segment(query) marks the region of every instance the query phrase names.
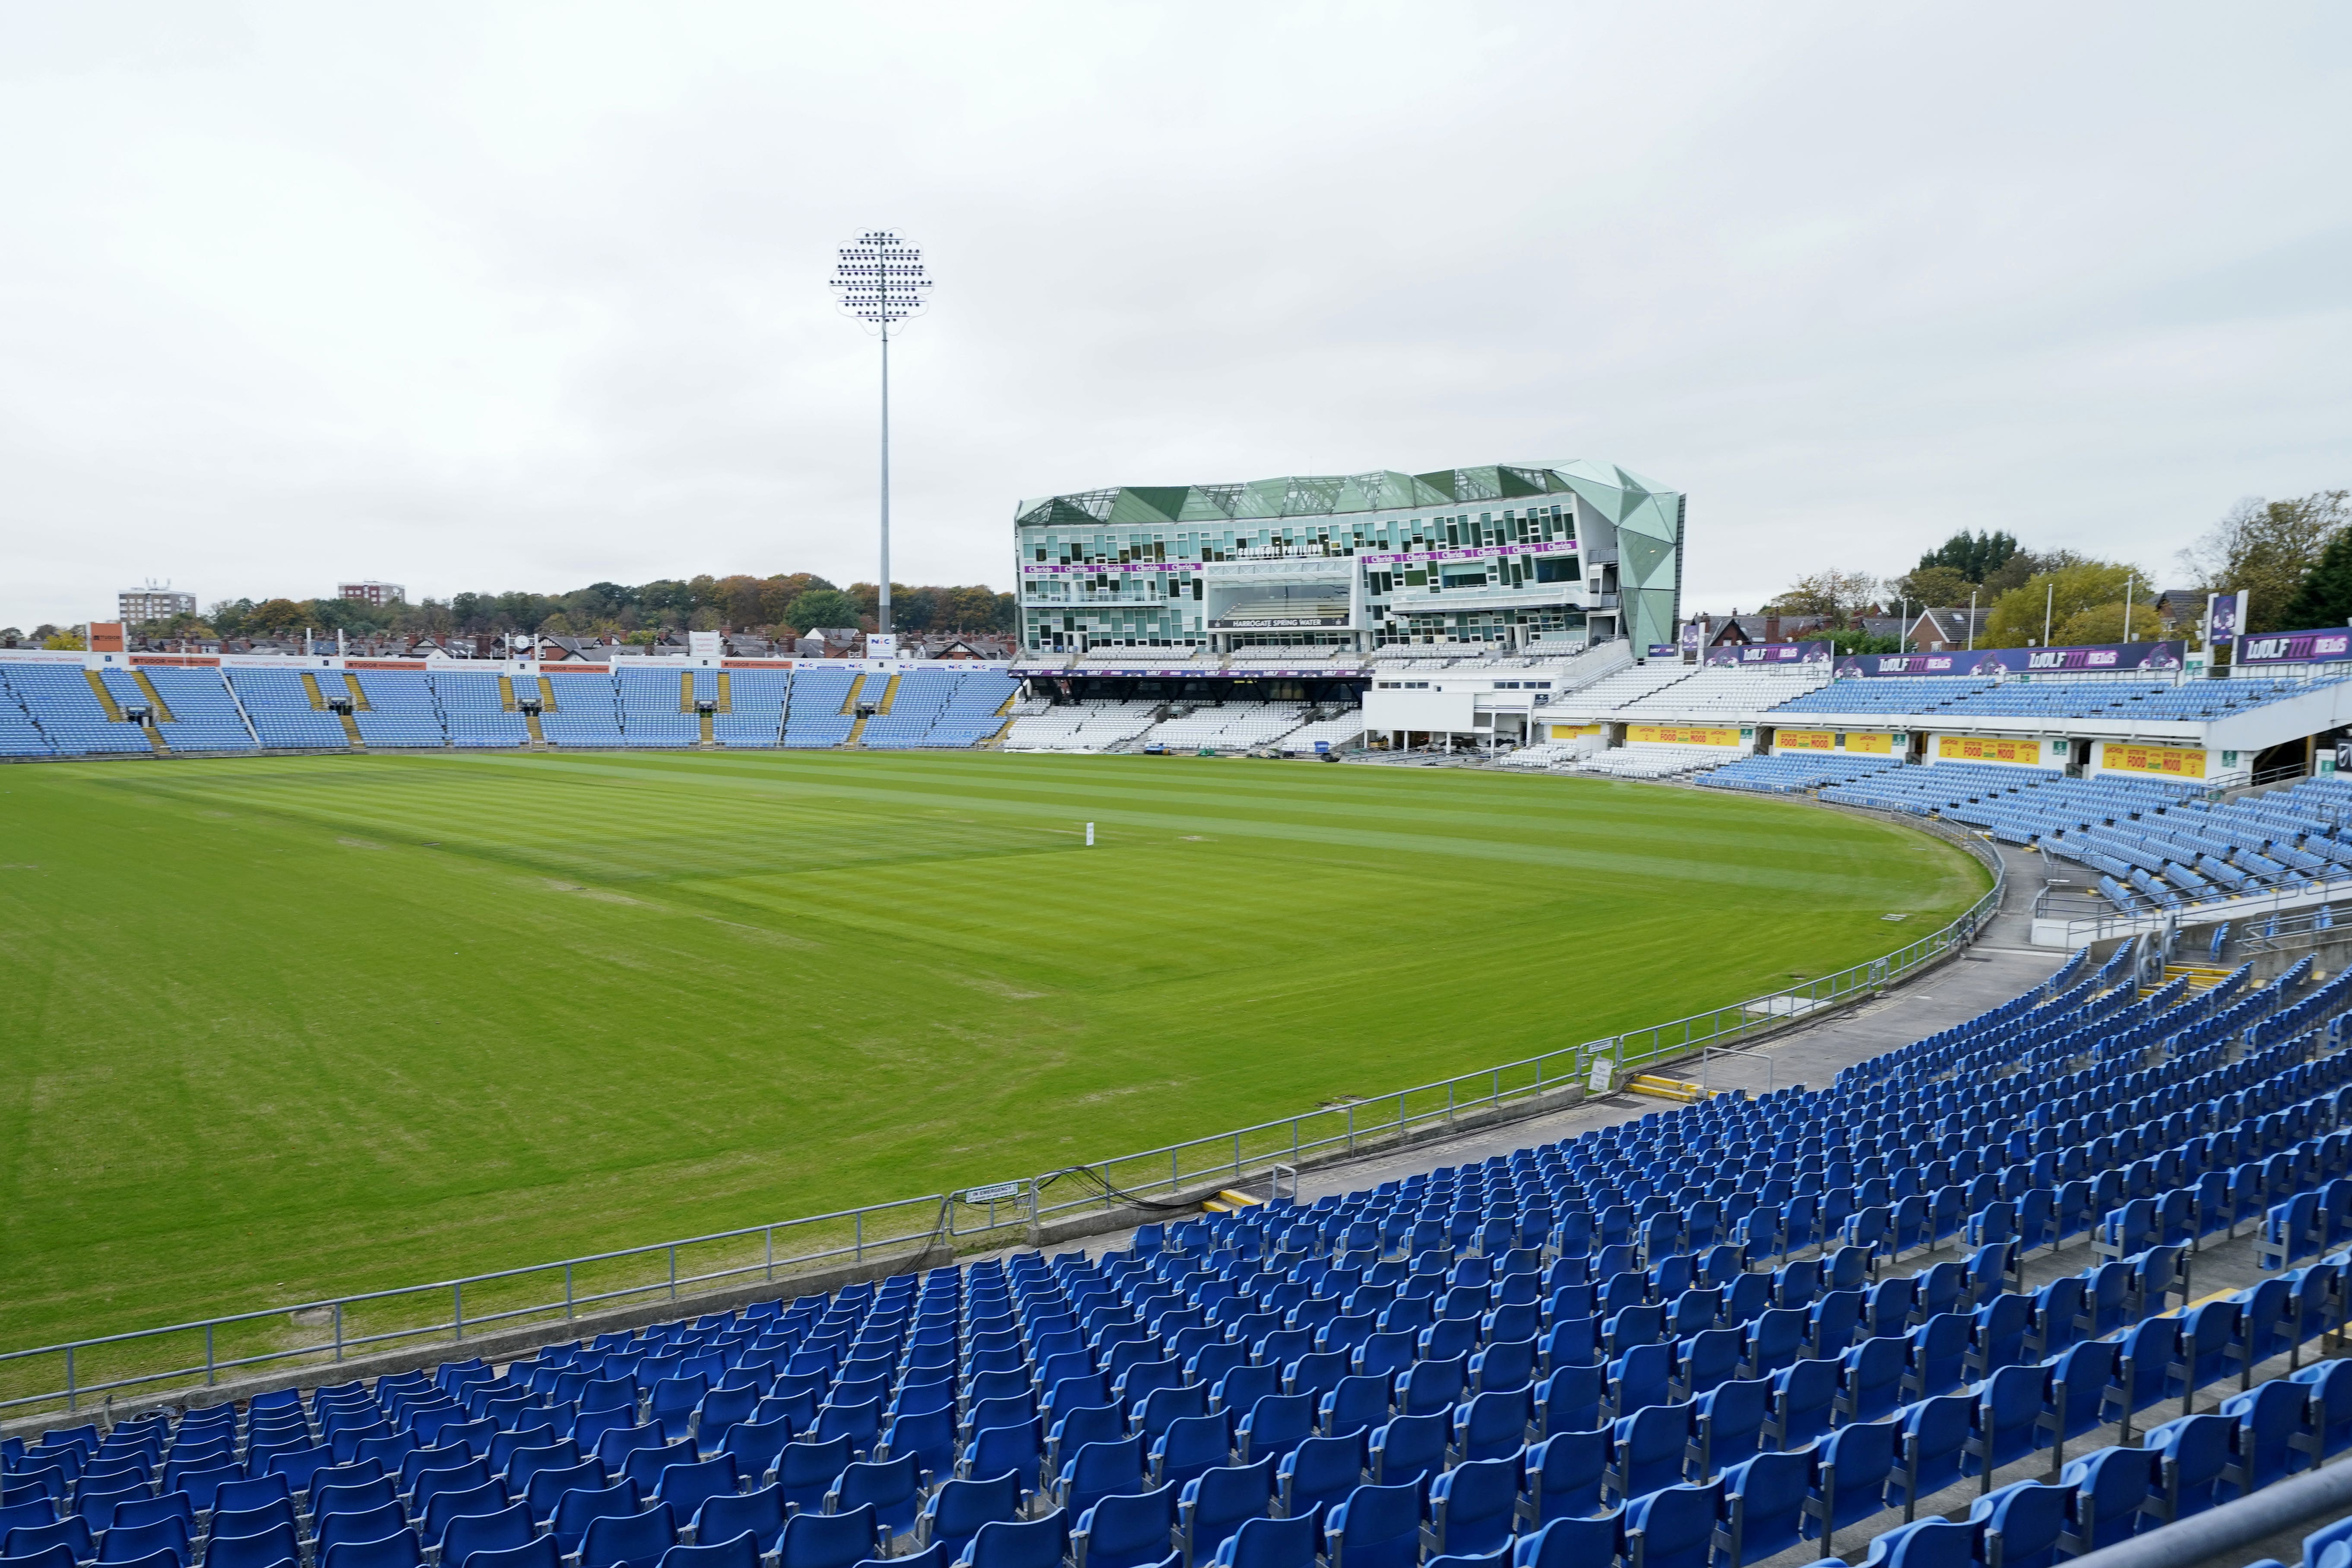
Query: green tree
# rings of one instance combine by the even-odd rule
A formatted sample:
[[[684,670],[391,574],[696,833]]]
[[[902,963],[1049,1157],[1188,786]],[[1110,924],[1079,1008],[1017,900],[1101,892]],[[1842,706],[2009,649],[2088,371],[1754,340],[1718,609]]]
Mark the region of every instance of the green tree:
[[[2053,570],[2074,559],[2070,552],[2057,552],[2045,554],[2020,550],[1986,576],[1980,584],[1981,602],[1988,603],[2021,586],[2037,573]]]
[[[1984,647],[2015,647],[2043,642],[2046,611],[2053,643],[2063,644],[2072,639],[2059,635],[2077,616],[2111,604],[2119,611],[2128,590],[2144,603],[2151,595],[2147,574],[2127,564],[2074,558],[2070,563],[2030,576],[2023,584],[2000,596],[1994,604],[1978,644]]]
[[[2080,610],[2053,629],[2052,642],[2059,646],[2117,643],[2126,640],[2126,605],[2120,600]],[[2149,605],[2144,601],[2133,605],[2129,628],[2131,635],[2139,640],[2150,640],[2158,627]]]
[[[2206,592],[2246,591],[2249,595],[2245,631],[2275,631],[2303,625],[2286,614],[2304,581],[2318,564],[2328,544],[2352,521],[2346,490],[2336,489],[2277,502],[2252,497],[2242,500],[2178,558]]]
[[[1965,606],[1977,588],[1977,584],[1954,567],[1942,564],[1924,565],[1887,584],[1892,591],[1915,604],[1931,606]]]
[[[2326,626],[2352,622],[2352,529],[2339,530],[2325,548],[2318,561],[2305,577],[2283,614],[2288,627],[2300,628]]]
[[[1955,533],[1939,547],[1921,556],[1919,570],[1944,566],[1956,572],[1968,583],[1981,583],[2018,553],[2018,542],[2006,531],[1978,531],[1973,535],[1964,531]]]
[[[1829,630],[1825,637],[1838,655],[1895,654],[1902,651],[1901,639],[1889,636],[1874,636],[1861,626]]]
[[[796,597],[786,609],[785,617],[791,626],[805,633],[823,627],[855,627],[860,624],[859,605],[850,595],[835,588],[814,589]]]

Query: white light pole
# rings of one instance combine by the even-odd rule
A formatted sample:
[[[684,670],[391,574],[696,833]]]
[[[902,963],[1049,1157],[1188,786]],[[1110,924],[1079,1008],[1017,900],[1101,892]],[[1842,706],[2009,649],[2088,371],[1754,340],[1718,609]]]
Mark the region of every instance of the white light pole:
[[[852,245],[840,248],[832,283],[841,311],[874,327],[881,339],[880,557],[877,616],[879,634],[890,633],[888,346],[891,324],[922,313],[932,281],[925,275],[920,250],[891,230],[863,232]]]

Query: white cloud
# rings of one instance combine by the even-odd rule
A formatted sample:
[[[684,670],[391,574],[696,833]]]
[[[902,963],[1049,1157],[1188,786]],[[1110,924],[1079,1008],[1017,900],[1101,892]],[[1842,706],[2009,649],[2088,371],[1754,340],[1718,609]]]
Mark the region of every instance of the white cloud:
[[[1013,501],[1055,489],[1583,457],[1616,461],[1691,492],[1690,602],[1749,605],[1812,566],[1895,570],[1962,525],[2160,563],[2236,497],[2352,483],[2346,24],[2334,9],[1452,6],[331,6],[161,4],[9,8],[0,30],[0,624],[86,618],[137,577],[169,576],[204,596],[315,594],[360,573],[437,594],[739,570],[872,575],[874,346],[824,296],[832,247],[863,226],[894,223],[921,240],[943,281],[895,358],[895,574],[904,581],[1005,581]]]

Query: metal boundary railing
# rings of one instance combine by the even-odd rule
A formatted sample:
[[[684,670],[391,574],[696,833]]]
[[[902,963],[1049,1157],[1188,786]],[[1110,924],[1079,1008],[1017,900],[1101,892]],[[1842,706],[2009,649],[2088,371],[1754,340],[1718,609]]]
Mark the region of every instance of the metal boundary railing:
[[[1612,1086],[1643,1067],[1740,1043],[1887,985],[1971,941],[2003,900],[2007,871],[1998,851],[1972,838],[1950,840],[1989,867],[1993,886],[1966,911],[1943,928],[1889,953],[1812,981],[1735,1005],[1423,1085],[1198,1139],[1042,1174],[1033,1184],[1037,1218],[1176,1197],[1222,1181],[1239,1184],[1263,1175],[1277,1163],[1294,1167],[1303,1160],[1348,1156],[1411,1138],[1467,1115],[1509,1107],[1576,1084],[1591,1084],[1596,1064],[1607,1062]]]
[[[1992,887],[1951,923],[1891,952],[1804,984],[1699,1014],[1381,1096],[989,1187],[899,1200],[533,1265],[0,1352],[0,1411],[62,1406],[67,1412],[129,1390],[197,1394],[233,1373],[324,1371],[359,1352],[464,1340],[488,1329],[542,1325],[556,1331],[585,1310],[680,1300],[687,1291],[757,1281],[784,1283],[824,1266],[894,1258],[1077,1211],[1167,1202],[1205,1187],[1286,1175],[1294,1184],[1300,1163],[1399,1143],[1470,1115],[1524,1105],[1573,1085],[1597,1083],[1596,1068],[1605,1064],[1611,1086],[1647,1065],[1730,1047],[1887,985],[1969,942],[2001,904],[2007,877],[1999,853],[1969,838],[1959,843],[1992,870]]]
[[[2258,883],[2249,891],[2192,900],[2185,890],[2179,890],[2179,903],[2169,908],[2150,901],[2145,909],[2127,913],[2116,908],[2103,894],[2077,892],[2072,888],[2045,887],[2035,898],[2031,917],[2038,921],[2064,921],[2064,939],[2057,945],[2070,948],[2116,936],[2162,929],[2168,921],[2209,925],[2223,921],[2239,921],[2319,906],[2352,897],[2352,868],[2332,864],[2326,871],[2315,875],[2303,872],[2301,885],[2291,885],[2276,876]]]

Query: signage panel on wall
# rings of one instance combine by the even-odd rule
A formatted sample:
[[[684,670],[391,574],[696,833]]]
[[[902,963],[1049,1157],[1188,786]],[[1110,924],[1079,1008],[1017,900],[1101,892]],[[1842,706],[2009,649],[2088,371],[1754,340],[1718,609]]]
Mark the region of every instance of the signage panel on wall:
[[[2107,742],[2103,748],[2103,765],[2107,768],[2196,779],[2205,778],[2207,756],[2205,749],[2124,744]]]
[[[1939,759],[2039,765],[2042,763],[2042,746],[2040,741],[1972,736],[1944,735],[1938,738],[1937,753]]]
[[[1925,654],[1846,656],[1837,661],[1836,673],[1839,677],[1925,675],[1954,676],[2059,675],[2130,670],[2173,671],[2182,668],[2187,644],[2177,641],[2052,647],[2004,648]]]
[[[2241,637],[2236,645],[2234,662],[2241,665],[2277,664],[2352,658],[2352,628],[2340,627]]]
[[[1662,744],[1736,747],[1739,741],[1739,730],[1732,727],[1697,727],[1633,724],[1627,727],[1627,742],[1636,744]]]
[[[1850,753],[1886,755],[1894,752],[1894,735],[1885,732],[1806,731],[1782,729],[1775,731],[1775,751],[1833,751],[1841,749]]]
[[[1370,565],[1406,564],[1432,561],[1443,562],[1492,559],[1502,557],[1554,555],[1577,552],[1579,546],[1576,541],[1553,541],[1468,547],[1396,553],[1363,553],[1355,558]]]
[[[2208,647],[2233,639],[2241,634],[2244,626],[2249,595],[2245,590],[2233,593],[2208,595]]]
[[[1829,662],[1832,656],[1832,647],[1827,640],[1719,646],[1707,650],[1705,662],[1711,667],[1772,665]]]

